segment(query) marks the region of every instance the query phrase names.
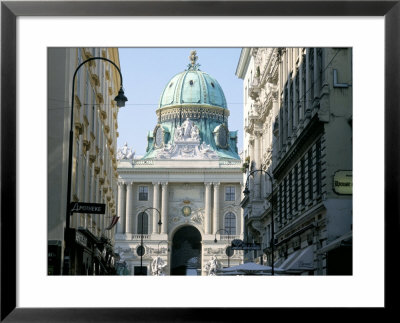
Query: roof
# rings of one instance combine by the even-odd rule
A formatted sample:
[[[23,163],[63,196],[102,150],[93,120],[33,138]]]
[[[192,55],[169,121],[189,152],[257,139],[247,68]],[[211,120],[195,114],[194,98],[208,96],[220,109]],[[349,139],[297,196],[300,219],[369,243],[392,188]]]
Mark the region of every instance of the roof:
[[[172,77],[165,87],[161,95],[159,103],[159,108],[180,105],[185,105],[189,104],[194,105],[207,105],[220,107],[226,109],[227,107],[226,99],[223,91],[217,80],[208,74],[200,70],[195,66],[190,66],[188,69]]]

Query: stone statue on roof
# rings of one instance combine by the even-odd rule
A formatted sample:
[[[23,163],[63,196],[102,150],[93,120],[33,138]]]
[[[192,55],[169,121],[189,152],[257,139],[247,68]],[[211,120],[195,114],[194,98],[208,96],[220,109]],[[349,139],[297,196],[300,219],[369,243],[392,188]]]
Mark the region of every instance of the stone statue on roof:
[[[118,149],[117,154],[117,160],[128,159],[132,160],[134,157],[135,153],[130,147],[129,149],[128,145],[126,141],[123,147]]]

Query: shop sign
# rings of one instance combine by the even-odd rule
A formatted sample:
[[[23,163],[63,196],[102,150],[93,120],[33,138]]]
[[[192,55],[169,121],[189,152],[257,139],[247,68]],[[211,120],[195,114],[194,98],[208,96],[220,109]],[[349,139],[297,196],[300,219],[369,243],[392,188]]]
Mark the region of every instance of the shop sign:
[[[340,170],[342,171],[337,171],[334,175],[333,181],[333,185],[334,191],[338,194],[347,195],[351,195],[352,193],[352,171],[348,171]]]
[[[261,250],[261,244],[257,243],[244,243],[244,242],[240,244],[233,244],[232,242],[231,250]]]
[[[89,203],[75,202],[71,202],[70,207],[70,212],[73,213],[80,213],[99,214],[105,214],[105,204],[95,203]]]
[[[75,241],[81,245],[85,247],[87,247],[87,239],[84,235],[77,231],[75,237]]]

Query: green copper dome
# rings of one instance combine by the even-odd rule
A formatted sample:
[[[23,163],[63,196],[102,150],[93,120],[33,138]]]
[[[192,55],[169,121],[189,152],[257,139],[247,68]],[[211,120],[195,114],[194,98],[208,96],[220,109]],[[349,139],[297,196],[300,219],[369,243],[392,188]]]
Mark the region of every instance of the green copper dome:
[[[221,87],[216,79],[206,73],[198,69],[199,65],[195,63],[195,59],[193,59],[191,64],[188,65],[188,69],[174,76],[168,83],[162,93],[159,103],[159,108],[170,107],[168,106],[191,105],[207,105],[220,107],[226,109],[227,107],[225,96]]]
[[[202,160],[240,159],[237,148],[237,131],[230,131],[228,125],[229,112],[223,91],[216,79],[198,69],[196,51],[192,51],[189,57],[191,61],[187,70],[172,77],[162,93],[158,108],[156,112],[158,119],[154,130],[149,132],[147,137],[148,143],[146,154],[142,159],[195,159]]]

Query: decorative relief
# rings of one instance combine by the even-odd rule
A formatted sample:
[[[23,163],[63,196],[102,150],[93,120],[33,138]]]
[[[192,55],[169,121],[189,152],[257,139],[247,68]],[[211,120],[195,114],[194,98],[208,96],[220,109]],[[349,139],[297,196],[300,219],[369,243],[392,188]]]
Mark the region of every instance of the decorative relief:
[[[162,159],[218,159],[218,155],[213,151],[211,147],[204,142],[200,145],[200,141],[199,128],[191,120],[187,118],[184,123],[180,126],[176,126],[174,137],[174,142],[173,144],[158,150],[155,157]]]
[[[134,158],[135,152],[130,148],[128,146],[127,141],[122,148],[118,149],[117,154],[117,160],[131,160]]]
[[[225,124],[221,124],[215,128],[213,132],[214,136],[214,141],[215,139],[216,145],[220,148],[225,149],[229,147],[229,131]]]

